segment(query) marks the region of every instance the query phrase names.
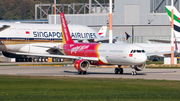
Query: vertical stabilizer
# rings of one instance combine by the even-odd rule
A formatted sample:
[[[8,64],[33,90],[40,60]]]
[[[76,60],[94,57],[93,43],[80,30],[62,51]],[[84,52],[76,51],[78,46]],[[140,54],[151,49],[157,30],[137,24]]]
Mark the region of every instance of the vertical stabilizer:
[[[130,36],[128,33],[124,32],[126,36],[126,41],[128,41],[128,39]]]
[[[105,37],[107,29],[107,26],[102,26],[98,33],[101,38]]]
[[[174,11],[174,33],[177,40],[178,42],[180,39],[180,14],[178,10],[173,6],[174,7],[170,6],[167,6],[165,7],[170,21],[171,21],[171,9],[175,10]]]
[[[65,19],[64,13],[60,13],[61,24],[62,28],[62,34],[63,44],[74,44],[74,43],[70,35],[70,33]]]

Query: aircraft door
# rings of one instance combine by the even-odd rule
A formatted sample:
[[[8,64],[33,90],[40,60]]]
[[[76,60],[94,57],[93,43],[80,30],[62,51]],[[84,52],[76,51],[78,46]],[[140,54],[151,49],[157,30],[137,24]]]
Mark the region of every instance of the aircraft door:
[[[121,62],[124,63],[125,63],[128,57],[126,55],[126,51],[124,50],[123,49],[122,58]]]

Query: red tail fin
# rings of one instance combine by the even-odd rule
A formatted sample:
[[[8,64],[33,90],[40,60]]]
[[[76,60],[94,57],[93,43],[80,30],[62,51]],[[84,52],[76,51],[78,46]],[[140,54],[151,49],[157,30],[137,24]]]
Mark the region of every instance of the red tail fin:
[[[64,13],[60,13],[61,24],[62,28],[62,32],[63,44],[74,44],[74,42],[71,37],[70,34],[66,21],[64,15]]]

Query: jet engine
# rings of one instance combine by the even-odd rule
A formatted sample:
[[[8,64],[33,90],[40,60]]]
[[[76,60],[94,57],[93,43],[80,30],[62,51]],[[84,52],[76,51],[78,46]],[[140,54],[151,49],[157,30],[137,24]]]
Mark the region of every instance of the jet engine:
[[[135,65],[135,67],[134,67],[136,71],[141,71],[146,67],[146,63],[139,65]]]
[[[76,60],[74,64],[74,66],[77,70],[82,72],[86,71],[90,68],[90,64],[89,61],[82,59],[80,60]]]

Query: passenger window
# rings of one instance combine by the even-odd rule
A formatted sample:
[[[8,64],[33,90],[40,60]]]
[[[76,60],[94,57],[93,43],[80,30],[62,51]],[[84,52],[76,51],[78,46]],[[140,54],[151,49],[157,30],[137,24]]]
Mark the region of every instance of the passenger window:
[[[133,51],[132,49],[130,53],[133,53]]]

